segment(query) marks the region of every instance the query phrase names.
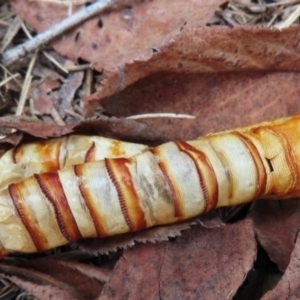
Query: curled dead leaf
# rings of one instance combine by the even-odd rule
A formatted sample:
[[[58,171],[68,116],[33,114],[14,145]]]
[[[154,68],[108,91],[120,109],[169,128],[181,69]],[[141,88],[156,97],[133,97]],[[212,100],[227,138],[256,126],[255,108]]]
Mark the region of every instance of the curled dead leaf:
[[[298,199],[280,200],[279,201],[269,200],[257,201],[253,207],[250,214],[253,221],[253,225],[259,242],[267,252],[271,260],[276,263],[281,271],[284,272],[289,264],[291,254],[295,246],[295,242],[300,226],[300,220],[299,216],[300,212],[300,200]]]
[[[299,234],[296,241],[295,247],[291,255],[291,259],[289,264],[284,274],[279,282],[276,287],[272,290],[266,293],[262,299],[262,300],[289,299],[299,299],[299,292],[300,286],[299,281],[300,271],[299,273],[300,267],[300,239]]]

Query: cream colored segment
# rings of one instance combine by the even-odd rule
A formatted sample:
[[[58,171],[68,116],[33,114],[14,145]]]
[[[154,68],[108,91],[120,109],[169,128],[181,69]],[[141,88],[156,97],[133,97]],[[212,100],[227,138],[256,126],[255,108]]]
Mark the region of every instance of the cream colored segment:
[[[9,184],[14,183],[21,181],[28,172],[28,167],[25,163],[25,165],[18,164],[14,164],[11,157],[11,153],[10,150],[8,154],[7,152],[0,160],[0,191],[2,191],[6,189],[7,188]]]
[[[19,160],[17,164],[13,161],[13,149],[6,152],[0,159],[0,191],[6,189],[9,184],[15,183],[25,179],[33,175],[34,174],[38,174],[44,172],[44,167],[45,159],[50,159],[47,157],[41,157],[39,150],[40,150],[40,143],[38,142],[36,143],[30,143],[22,145],[22,155]],[[60,144],[65,141],[65,138],[59,138],[46,141],[49,143],[49,147],[53,146],[55,149],[59,143]]]
[[[88,209],[82,196],[79,187],[79,181],[75,173],[73,168],[69,168],[69,169],[58,171],[58,174],[66,197],[70,208],[74,217],[80,232],[83,238],[96,237],[97,235],[95,227],[92,219]]]
[[[300,115],[296,115],[294,116],[290,116],[288,117],[271,120],[261,122],[257,124],[252,124],[233,129],[236,131],[242,132],[244,133],[248,131],[255,131],[255,130],[260,128],[272,126],[272,127],[279,126],[288,122],[292,121],[293,123],[296,122],[300,122]],[[208,135],[206,136],[216,136],[220,134],[229,134],[234,130],[230,129],[229,130],[225,130],[221,132],[217,133],[211,133]],[[202,138],[204,137],[200,137],[198,138]]]
[[[119,157],[127,158],[141,153],[147,150],[148,150],[149,147],[145,145],[126,142],[110,139],[102,137],[103,138],[97,137],[93,137],[93,142],[94,140],[96,148],[95,159],[97,160],[101,160],[105,158],[121,158]]]
[[[247,131],[238,130],[237,132],[239,132],[253,143],[261,158],[261,160],[268,175],[270,173],[270,169],[268,164],[266,160],[264,158],[266,157],[266,153],[264,147],[262,143],[255,135],[256,134],[249,134],[249,132]]]
[[[95,144],[95,160],[101,160],[105,158],[130,157],[143,152],[149,148],[145,145],[123,142],[103,137],[95,136],[72,135],[68,137],[58,138],[47,141],[49,149],[50,147],[56,148],[60,144],[59,159],[60,170],[76,164],[80,164],[85,162],[85,158],[88,150]],[[42,151],[40,154],[40,142],[35,143],[29,143],[22,146],[22,155],[19,162],[16,165],[13,160],[13,149],[6,152],[0,157],[0,191],[6,189],[9,184],[18,182],[27,178],[35,174],[43,173],[43,162],[49,157],[41,157]]]
[[[72,135],[68,137],[64,146],[64,148],[61,152],[62,155],[60,160],[64,162],[61,165],[61,169],[64,169],[69,167],[73,165],[84,163],[87,151],[92,147],[93,142],[91,138],[92,137],[80,135]]]
[[[247,130],[244,131],[242,130],[237,131],[240,132],[242,134],[252,142],[258,152],[265,170],[267,177],[267,182],[265,190],[266,192],[270,186],[270,181],[268,181],[268,179],[271,173],[270,167],[265,158],[271,158],[267,155],[263,145],[259,139],[254,135],[256,134],[249,134],[249,131]],[[260,196],[263,197],[265,197],[265,195]]]
[[[49,149],[61,149],[61,145],[65,140],[65,138],[58,138],[54,139],[51,139],[47,141],[32,143],[25,144],[21,146],[22,155],[17,163],[23,171],[23,176],[22,180],[29,177],[34,174],[37,174],[45,172],[45,165],[50,161],[57,159],[56,155],[56,151],[52,151]],[[49,150],[49,152],[47,151],[43,152],[44,144],[47,143],[45,148]],[[45,155],[48,152],[50,156]]]
[[[87,136],[73,135],[68,138],[68,141],[66,147],[67,159],[64,167],[66,167],[77,164],[84,163],[87,152],[92,146],[94,142],[95,148],[95,160],[102,160],[106,158],[130,157],[145,151],[148,147],[144,145],[124,142],[119,141],[107,138],[95,136]]]
[[[256,193],[257,185],[258,182],[256,166],[251,154],[246,146],[236,135],[228,133],[216,136],[207,136],[206,138],[214,149],[225,161],[229,179],[232,185],[232,196],[229,195],[228,202],[223,205],[235,205],[252,200]]]
[[[271,172],[270,167],[266,166],[267,173],[267,177],[266,194],[270,191],[276,191],[277,197],[281,193],[285,194],[288,189],[293,185],[293,177],[292,171],[289,167],[286,160],[286,155],[284,147],[281,142],[278,136],[271,130],[265,129],[257,132],[261,146],[263,149],[264,153],[262,154],[262,158],[270,159],[270,161],[274,170],[275,171]],[[254,138],[256,136],[253,134]]]
[[[61,232],[58,224],[54,208],[50,201],[49,201],[41,190],[39,185],[37,181],[34,177],[31,177],[26,180],[26,188],[22,189],[21,193],[22,193],[23,200],[28,207],[28,208],[34,216],[38,225],[40,229],[43,233],[43,237],[48,241],[50,248],[57,247],[66,244],[68,242]]]
[[[38,252],[27,230],[21,220],[16,210],[9,193],[6,191],[0,193],[0,240],[2,244],[6,251],[13,252],[23,252],[27,253]]]
[[[131,173],[135,188],[140,200],[140,205],[145,213],[145,217],[148,227],[161,224],[168,224],[176,221],[172,195],[170,189],[154,155],[149,151],[145,152],[133,158],[133,163],[127,165]]]
[[[220,158],[213,148],[211,146],[208,140],[204,138],[198,138],[198,139],[190,141],[187,142],[195,148],[203,152],[204,152],[212,166],[213,169],[217,180],[218,186],[218,198],[217,207],[226,206],[228,202],[229,189],[229,185],[228,178],[226,172],[226,171]]]
[[[61,138],[51,140],[53,141],[57,141],[61,143],[61,145],[59,151],[59,155],[58,159],[59,163],[59,169],[63,169],[65,165],[66,161],[68,157],[67,147],[69,142],[70,137],[68,136],[69,137],[64,137],[60,139]]]
[[[122,212],[118,195],[116,187],[111,180],[107,172],[104,160],[99,162],[88,163],[84,165],[84,175],[85,177],[83,182],[86,188],[89,192],[91,196],[91,201],[93,201],[97,208],[97,214],[98,214],[108,236],[109,235],[113,235],[128,232],[130,231]]]
[[[174,187],[179,191],[180,195],[180,199],[183,209],[184,218],[188,218],[196,216],[200,214],[205,208],[205,204],[204,195],[200,184],[200,180],[197,169],[193,160],[186,154],[178,149],[177,144],[170,142],[157,147],[161,158],[168,167],[168,171],[171,175],[174,181],[173,182]]]

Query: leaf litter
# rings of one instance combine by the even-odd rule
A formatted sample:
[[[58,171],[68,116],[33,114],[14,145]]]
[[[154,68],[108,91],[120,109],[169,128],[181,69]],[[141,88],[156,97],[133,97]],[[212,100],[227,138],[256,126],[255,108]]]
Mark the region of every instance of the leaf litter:
[[[29,54],[8,67],[1,65],[0,99],[7,107],[0,120],[3,143],[17,144],[22,139],[54,137],[72,133],[99,134],[115,138],[155,145],[171,139],[189,139],[207,133],[283,116],[299,113],[298,95],[299,47],[299,1],[252,1],[248,0],[224,1],[191,1],[190,6],[183,1],[178,0],[166,8],[166,1],[123,1],[58,38],[35,54]],[[298,200],[283,202],[278,210],[278,202],[256,202],[250,214],[254,224],[247,220],[218,228],[220,221],[211,221],[213,229],[204,229],[198,226],[180,233],[188,224],[168,226],[105,241],[86,241],[85,251],[97,254],[100,262],[90,261],[95,268],[101,269],[105,260],[116,262],[116,267],[111,266],[112,274],[100,295],[103,286],[97,284],[90,291],[106,299],[121,295],[128,299],[146,292],[144,283],[155,282],[154,289],[147,294],[171,299],[177,293],[194,300],[199,290],[208,298],[224,297],[239,299],[239,288],[248,273],[245,283],[250,280],[249,274],[255,260],[256,246],[253,235],[253,227],[259,242],[282,272],[286,271],[277,287],[264,296],[274,299],[289,292],[287,282],[292,270],[297,267],[295,258],[298,250],[294,247],[298,229],[297,216]],[[40,32],[82,8],[81,3],[63,4],[57,2],[16,0],[11,2],[13,13],[7,1],[0,6],[0,32],[2,53],[31,38],[33,30]],[[51,268],[51,255],[41,259],[46,276],[53,280],[52,289],[48,289],[37,279],[32,280],[29,264],[39,266],[39,257],[28,258],[21,272],[2,270],[3,275],[38,297],[44,293],[58,293],[56,299],[62,299],[70,292],[54,274],[57,267]],[[164,241],[170,236],[174,236],[171,242],[138,245],[114,256],[108,251],[147,241]],[[144,115],[161,116],[133,121],[124,118]],[[193,116],[197,119],[179,119],[165,117],[180,114]],[[74,245],[58,251],[67,252],[78,246]],[[78,294],[75,277],[71,288]],[[253,270],[260,272],[260,266],[256,264]],[[230,282],[225,281],[233,275],[237,276]],[[240,245],[235,253],[232,245]],[[43,299],[49,298],[50,294],[43,294]],[[11,128],[20,130],[12,133]],[[94,116],[90,121],[86,116]],[[4,259],[9,262],[15,258]],[[267,292],[266,288],[259,296]]]

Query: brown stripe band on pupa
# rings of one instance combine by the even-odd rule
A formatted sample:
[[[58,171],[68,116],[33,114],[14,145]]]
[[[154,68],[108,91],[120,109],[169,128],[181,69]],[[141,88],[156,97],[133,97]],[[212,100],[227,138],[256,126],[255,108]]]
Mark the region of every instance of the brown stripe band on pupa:
[[[265,168],[261,157],[256,147],[250,139],[248,138],[243,134],[237,131],[233,131],[232,134],[236,135],[244,144],[247,147],[255,165],[256,170],[257,174],[257,188],[254,197],[258,197],[262,195],[264,192],[266,187],[267,181],[267,176]]]
[[[24,145],[20,144],[18,145],[14,148],[12,150],[12,159],[15,164],[17,164],[20,156],[23,156],[23,152],[22,150],[23,146]]]
[[[232,178],[231,170],[230,165],[227,160],[225,156],[222,152],[217,151],[209,140],[209,136],[208,138],[208,143],[212,149],[222,165],[225,175],[227,179],[228,187],[228,196],[227,194],[228,203],[229,205],[231,198],[232,200],[234,190],[234,186]]]
[[[85,160],[83,161],[87,162],[90,162],[95,161],[96,148],[95,143],[95,141],[94,143],[93,141],[91,146],[87,151],[85,156]]]
[[[107,171],[111,179],[117,190],[121,210],[127,224],[131,231],[135,231],[143,229],[147,227],[147,225],[144,212],[141,207],[139,201],[139,197],[135,189],[133,181],[132,176],[126,164],[130,164],[131,160],[126,158],[120,158],[116,159],[105,159],[105,163]]]
[[[201,151],[196,149],[192,146],[185,142],[178,141],[175,142],[179,149],[190,157],[193,161],[197,170],[199,178],[200,185],[204,195],[205,205],[205,212],[209,211],[215,208],[217,204],[218,200],[218,184],[216,176],[213,168],[210,162],[205,153]]]
[[[82,236],[78,228],[77,224],[70,208],[58,175],[57,173],[45,173],[41,174],[36,174],[34,175],[39,185],[42,192],[52,205],[54,209],[55,214],[60,230],[63,235],[69,242],[73,242],[77,241],[82,238]]]

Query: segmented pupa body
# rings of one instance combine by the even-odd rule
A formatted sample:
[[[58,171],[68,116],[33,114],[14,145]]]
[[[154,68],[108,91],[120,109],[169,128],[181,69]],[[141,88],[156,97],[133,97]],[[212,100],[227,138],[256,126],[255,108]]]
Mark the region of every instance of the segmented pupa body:
[[[103,137],[95,136],[71,135],[71,136],[42,141],[34,143],[22,144],[6,152],[0,159],[0,191],[7,188],[9,184],[20,181],[34,174],[49,172],[53,172],[67,168],[73,165],[110,158],[129,157],[133,156],[147,150],[149,148],[145,145],[123,142]]]
[[[261,197],[295,197],[300,195],[300,116],[288,118],[206,136],[187,142],[178,141],[170,142],[154,148],[138,145],[118,143],[122,149],[132,149],[128,152],[124,151],[118,158],[105,158],[91,155],[95,146],[94,141],[80,150],[75,147],[84,145],[79,141],[88,137],[71,137],[74,141],[74,156],[61,145],[59,151],[48,150],[55,154],[50,167],[47,163],[39,170],[29,167],[26,174],[20,175],[16,181],[10,181],[9,176],[5,176],[7,188],[0,192],[0,238],[3,255],[10,252],[31,252],[42,251],[87,237],[102,237],[145,229],[152,226],[177,222],[199,215],[217,207],[234,205],[249,202]],[[24,146],[18,159],[18,148],[3,156],[11,157],[11,165],[29,164],[25,154],[34,145]],[[62,139],[49,142],[54,144],[67,142]],[[73,159],[81,150],[79,161]],[[66,156],[61,155],[62,151],[69,152]],[[65,157],[58,163],[59,157]],[[28,175],[27,179],[19,180]],[[110,140],[109,145],[115,142]]]

